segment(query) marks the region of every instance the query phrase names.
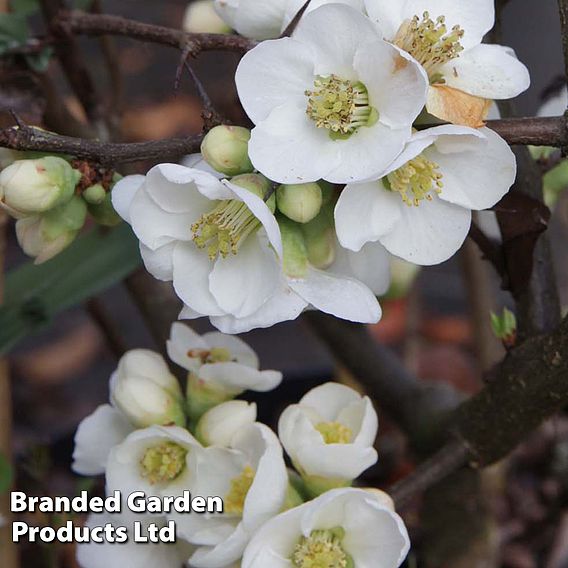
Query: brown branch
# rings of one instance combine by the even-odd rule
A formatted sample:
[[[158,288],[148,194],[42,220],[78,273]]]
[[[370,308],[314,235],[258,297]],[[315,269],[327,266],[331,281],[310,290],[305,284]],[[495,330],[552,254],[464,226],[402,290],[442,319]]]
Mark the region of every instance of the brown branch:
[[[197,34],[184,32],[176,29],[129,20],[118,16],[90,14],[79,11],[71,11],[60,14],[55,24],[55,30],[58,36],[69,34],[80,34],[90,36],[112,35],[128,37],[132,39],[164,45],[183,50],[188,49],[190,55],[196,56],[203,51],[218,50],[240,52],[245,52],[255,46],[256,42],[240,36],[223,34]]]
[[[565,76],[568,83],[568,0],[558,0],[561,27],[562,31],[562,40],[564,56],[565,68]]]

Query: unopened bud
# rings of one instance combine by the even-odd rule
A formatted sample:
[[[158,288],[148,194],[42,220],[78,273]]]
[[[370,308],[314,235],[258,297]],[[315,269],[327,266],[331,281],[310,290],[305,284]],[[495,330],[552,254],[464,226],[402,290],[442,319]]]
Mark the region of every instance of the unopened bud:
[[[232,439],[236,433],[247,425],[255,422],[257,415],[257,408],[255,403],[250,403],[240,400],[233,400],[221,404],[207,411],[201,418],[198,423],[196,431],[196,437],[206,446],[212,446],[229,447]]]
[[[18,217],[43,213],[61,205],[70,200],[73,195],[81,174],[73,169],[68,162],[59,157],[50,156],[32,160],[18,160],[3,170],[0,174],[0,201],[11,214]]]
[[[248,156],[248,144],[252,133],[247,128],[225,125],[221,125],[210,130],[203,140],[201,147],[201,151],[205,159],[216,171],[231,176],[252,172],[254,168]]]
[[[78,234],[84,223],[87,211],[86,205],[81,198],[74,196],[69,202],[42,215],[26,217],[17,221],[16,226],[16,233],[19,244],[27,255],[35,258],[35,263],[40,264],[53,258],[71,244]]]
[[[220,17],[215,10],[213,0],[196,0],[189,5],[186,11],[183,24],[184,31],[191,33],[229,33],[231,29]]]
[[[268,179],[261,174],[254,174],[250,173],[248,174],[243,174],[232,178],[230,182],[246,189],[250,191],[262,199],[265,200],[268,207],[274,213],[276,206],[276,199],[274,194],[270,194],[272,188],[271,183]],[[270,197],[266,199],[268,195]]]
[[[103,201],[98,204],[89,204],[88,207],[89,212],[96,222],[100,225],[110,227],[116,226],[122,222],[121,218],[113,207],[112,202],[111,193],[107,193]]]
[[[85,200],[88,204],[94,205],[98,205],[102,203],[105,199],[107,192],[101,184],[98,184],[91,186],[84,190],[82,195]]]
[[[283,251],[283,266],[285,274],[291,278],[302,278],[306,275],[309,264],[308,255],[302,230],[302,226],[294,222],[283,216],[279,216],[278,221],[282,237]]]
[[[517,328],[517,323],[515,314],[505,307],[501,316],[491,312],[491,324],[494,332],[497,338],[501,339],[506,348],[513,348],[516,342]]]
[[[323,212],[310,222],[302,226],[309,262],[315,267],[321,269],[326,269],[335,261],[337,243],[332,218],[330,218],[324,210]]]
[[[111,380],[111,399],[116,407],[126,415],[133,425],[142,428],[154,425],[172,425],[185,426],[185,416],[183,408],[183,397],[179,384],[160,355],[151,351],[142,349],[137,349],[128,352],[122,358],[116,371]]]
[[[308,183],[306,184],[282,185],[278,187],[276,195],[278,210],[290,219],[299,223],[307,223],[315,218],[320,212],[322,205],[322,191],[320,187],[317,183]]]

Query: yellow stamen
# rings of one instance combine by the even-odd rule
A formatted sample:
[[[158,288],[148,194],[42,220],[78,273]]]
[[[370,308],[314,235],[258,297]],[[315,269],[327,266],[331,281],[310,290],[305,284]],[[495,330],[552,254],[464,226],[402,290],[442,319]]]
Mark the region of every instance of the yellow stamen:
[[[442,82],[443,78],[435,72],[440,66],[458,57],[464,49],[460,42],[466,32],[459,26],[454,26],[449,33],[446,25],[444,16],[440,16],[433,22],[428,12],[424,12],[422,19],[416,16],[402,24],[393,43],[412,55],[426,70],[432,82]]]
[[[178,477],[186,467],[186,462],[187,450],[178,444],[173,442],[166,442],[148,449],[145,453],[140,462],[140,468],[142,477],[148,480],[150,484],[163,483],[172,481]]]
[[[314,83],[315,90],[304,92],[308,99],[307,114],[316,124],[317,128],[325,128],[329,130],[332,137],[349,136],[362,126],[369,126],[375,123],[378,118],[377,111],[370,105],[367,88],[360,82],[355,82],[343,80],[334,74],[327,77],[318,76]]]
[[[432,161],[422,155],[415,158],[383,179],[390,190],[398,192],[405,203],[410,206],[418,206],[423,199],[430,201],[433,199],[433,193],[440,194],[443,188],[442,175],[439,169],[439,165]]]
[[[326,444],[347,444],[351,442],[353,434],[350,428],[338,422],[321,422],[315,426],[316,430],[321,434]]]
[[[254,480],[255,472],[250,466],[246,466],[241,474],[237,477],[231,480],[231,487],[229,492],[224,499],[224,512],[231,514],[242,514],[244,509],[245,500]]]
[[[347,554],[342,545],[342,539],[344,538],[345,532],[341,527],[329,530],[318,530],[312,531],[309,537],[302,537],[295,547],[291,559],[293,568],[354,568],[354,564],[351,556]]]

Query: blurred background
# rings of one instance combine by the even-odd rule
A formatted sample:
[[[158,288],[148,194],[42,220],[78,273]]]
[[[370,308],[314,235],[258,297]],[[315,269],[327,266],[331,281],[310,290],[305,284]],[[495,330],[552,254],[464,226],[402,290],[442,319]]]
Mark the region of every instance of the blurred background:
[[[125,286],[119,284],[84,306],[62,314],[44,332],[20,342],[8,358],[12,378],[15,416],[14,447],[20,470],[19,487],[71,495],[89,482],[69,473],[75,428],[83,418],[108,399],[108,380],[121,350],[140,346],[160,350],[165,346],[155,344]],[[413,532],[415,548],[408,565],[528,568],[568,568],[568,419],[558,418],[547,424],[505,463],[497,466],[484,478],[485,491],[462,495],[480,535],[452,557],[447,543],[428,543],[430,534],[435,532],[436,520],[418,517],[419,502],[403,513]],[[442,384],[459,397],[475,393],[483,384],[483,373],[505,353],[489,326],[489,310],[500,311],[510,303],[491,267],[482,262],[475,246],[469,242],[453,261],[411,275],[405,266],[394,267],[397,289],[384,303],[385,319],[372,329],[376,340],[393,347],[422,380]],[[189,77],[185,76],[177,93],[173,90],[180,54],[169,48],[121,39],[113,41],[113,57],[123,76],[120,85],[111,86],[97,40],[80,40],[89,56],[88,62],[102,92],[113,91],[125,141],[141,141],[200,132],[200,102]],[[262,421],[274,425],[282,408],[301,397],[310,387],[333,378],[353,382],[302,319],[245,335],[245,340],[258,351],[263,367],[282,370],[286,380],[276,392],[257,397]],[[533,116],[564,74],[557,0],[510,0],[503,13],[503,43],[513,47],[532,73],[533,87],[516,101],[516,116]],[[206,53],[193,66],[220,111],[236,122],[244,122],[231,79],[238,59],[230,54]],[[380,401],[379,465],[365,475],[370,483],[385,487],[413,469],[414,461],[406,450],[405,438],[381,411]],[[102,11],[166,26],[181,28],[188,2],[181,0],[117,0],[99,2]],[[563,195],[555,209],[551,229],[560,289],[564,305],[568,305],[568,195]],[[22,549],[25,568],[74,566],[73,550],[61,547],[42,556],[32,547]],[[7,269],[12,270],[26,261],[9,229]],[[0,112],[5,111],[14,82],[0,82]],[[81,119],[76,101],[70,96],[59,102]],[[63,78],[54,62],[50,71],[58,88],[65,89]],[[29,103],[22,112],[31,122],[40,109]],[[197,322],[196,331],[208,330],[207,322]],[[115,335],[110,341],[103,331],[111,326]],[[4,112],[1,125],[11,123]],[[451,513],[453,503],[442,505]]]

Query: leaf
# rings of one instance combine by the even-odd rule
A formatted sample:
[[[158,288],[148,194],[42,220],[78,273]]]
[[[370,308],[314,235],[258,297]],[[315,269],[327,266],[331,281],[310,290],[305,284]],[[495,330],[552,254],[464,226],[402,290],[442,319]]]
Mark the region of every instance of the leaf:
[[[0,354],[4,354],[26,336],[36,332],[48,325],[53,317],[64,310],[79,304],[103,291],[126,277],[140,265],[141,261],[138,248],[138,242],[127,225],[123,225],[103,235],[99,230],[94,230],[80,238],[65,251],[47,263],[37,266],[30,263],[9,273],[6,280],[6,303],[0,310]]]
[[[29,30],[26,17],[20,14],[10,13],[0,13],[0,53],[8,48],[16,46],[25,43],[29,34]]]
[[[6,457],[0,452],[0,494],[5,492],[9,490],[12,485],[13,479],[13,472],[12,467],[10,463]]]
[[[39,11],[40,7],[39,0],[11,0],[10,5],[13,13],[22,14],[20,15],[29,16]]]

